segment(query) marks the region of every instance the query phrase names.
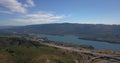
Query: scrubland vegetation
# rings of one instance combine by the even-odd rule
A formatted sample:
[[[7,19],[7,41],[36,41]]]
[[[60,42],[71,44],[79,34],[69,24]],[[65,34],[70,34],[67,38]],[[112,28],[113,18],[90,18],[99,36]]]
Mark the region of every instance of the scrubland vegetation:
[[[77,61],[78,63],[82,62],[82,56],[76,54],[65,50],[59,49],[54,48],[43,45],[42,45],[39,43],[34,41],[28,40],[24,38],[18,37],[0,37],[0,63],[75,63]]]

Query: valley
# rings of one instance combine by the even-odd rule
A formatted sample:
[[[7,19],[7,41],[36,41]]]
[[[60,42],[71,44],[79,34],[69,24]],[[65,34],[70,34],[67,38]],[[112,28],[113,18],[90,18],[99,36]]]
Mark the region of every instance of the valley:
[[[55,23],[51,24],[46,24],[32,25],[22,26],[5,29],[2,29],[1,31],[9,33],[11,33],[16,34],[14,33],[23,34],[41,34],[52,35],[56,35],[63,36],[70,35],[78,37],[80,39],[90,40],[97,41],[102,41],[111,43],[115,43],[119,44],[120,42],[120,38],[119,40],[120,36],[120,25],[112,25],[96,24],[85,24],[69,23]]]
[[[40,62],[45,63],[95,63],[99,62],[98,63],[102,61],[104,63],[104,62],[115,63],[119,63],[120,57],[119,58],[120,53],[119,55],[120,52],[114,51],[114,53],[108,53],[110,54],[102,53],[97,52],[97,50],[94,50],[82,48],[80,46],[80,49],[74,48],[74,46],[72,47],[58,45],[51,42],[47,41],[43,39],[37,39],[26,37],[0,37],[0,63],[8,63],[6,62],[13,63],[34,63],[32,62],[38,63],[42,63]]]

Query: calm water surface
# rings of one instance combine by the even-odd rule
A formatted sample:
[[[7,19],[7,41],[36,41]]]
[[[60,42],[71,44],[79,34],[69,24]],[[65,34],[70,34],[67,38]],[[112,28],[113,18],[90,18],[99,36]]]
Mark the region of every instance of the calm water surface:
[[[98,41],[84,40],[76,38],[78,37],[72,36],[59,36],[51,35],[39,34],[38,37],[45,37],[49,40],[53,41],[62,42],[72,43],[75,44],[80,45],[84,44],[93,46],[95,49],[101,49],[114,50],[120,51],[120,44],[116,44],[104,42]]]

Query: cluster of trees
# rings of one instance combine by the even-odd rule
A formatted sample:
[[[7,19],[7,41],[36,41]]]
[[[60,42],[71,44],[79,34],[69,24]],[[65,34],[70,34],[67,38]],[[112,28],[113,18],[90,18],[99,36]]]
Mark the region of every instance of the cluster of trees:
[[[25,47],[23,46],[28,47],[36,47],[43,46],[38,42],[32,41],[25,38],[19,37],[0,37],[0,47],[7,47],[16,46],[20,46]]]

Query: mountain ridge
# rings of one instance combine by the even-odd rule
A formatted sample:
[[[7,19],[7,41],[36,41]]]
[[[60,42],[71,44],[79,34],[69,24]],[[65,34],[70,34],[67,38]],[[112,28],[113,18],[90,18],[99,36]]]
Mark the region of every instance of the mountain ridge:
[[[80,38],[84,39],[97,40],[104,41],[113,42],[120,43],[120,38],[119,40],[120,36],[120,25],[112,25],[96,24],[84,24],[68,23],[55,23],[51,24],[47,24],[33,25],[24,26],[13,28],[8,29],[4,29],[4,31],[12,32],[23,33],[27,33],[32,34],[30,33],[38,34],[42,34],[57,35],[71,35],[78,36]]]

